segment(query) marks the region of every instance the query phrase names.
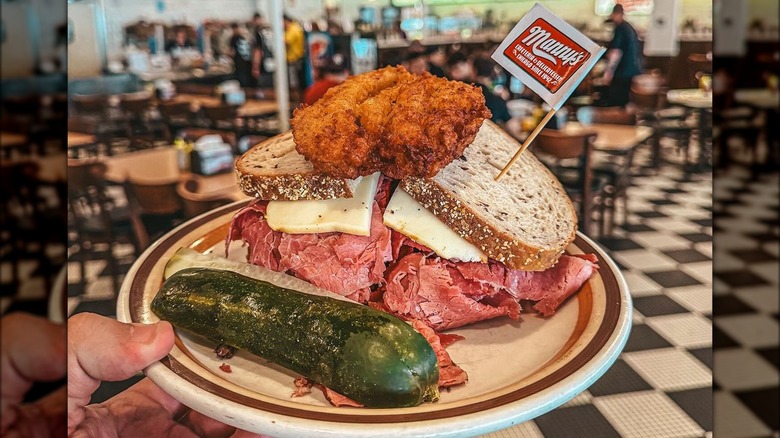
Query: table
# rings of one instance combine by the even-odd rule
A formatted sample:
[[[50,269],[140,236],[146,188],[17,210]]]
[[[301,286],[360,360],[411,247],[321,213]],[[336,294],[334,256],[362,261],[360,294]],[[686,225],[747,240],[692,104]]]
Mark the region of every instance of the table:
[[[97,140],[95,135],[84,133],[67,131],[67,142],[68,148],[77,147],[94,144]]]
[[[765,110],[777,109],[780,104],[780,91],[772,91],[768,89],[743,89],[741,90],[736,90],[734,94],[734,100],[739,103]]]
[[[768,156],[766,160],[767,167],[771,169],[772,165],[780,163],[780,152],[777,145],[778,139],[777,116],[778,108],[780,105],[780,91],[773,91],[766,88],[761,89],[748,89],[736,90],[734,94],[734,100],[739,103],[753,107],[763,112],[765,121],[763,125],[763,129],[768,149]]]
[[[6,132],[0,132],[0,147],[9,147],[11,148],[25,145],[27,142],[27,137],[22,134]]]
[[[653,133],[653,128],[646,126],[607,124],[595,124],[583,125],[577,122],[568,122],[562,131],[567,134],[580,133],[584,131],[596,134],[593,144],[594,150],[606,152],[624,152],[629,151],[649,138]]]
[[[584,125],[578,122],[567,122],[561,132],[565,134],[572,134],[591,133],[596,135],[593,144],[594,150],[603,152],[614,153],[623,153],[632,149],[653,135],[654,131],[651,127],[645,126],[610,124],[592,124]],[[530,133],[524,132],[518,134],[516,129],[512,128],[508,123],[507,131],[519,140],[524,141]]]
[[[227,198],[234,200],[240,200],[248,198],[236,185],[236,178],[234,172],[209,176],[194,175],[188,172],[181,172],[178,167],[177,151],[171,147],[163,147],[144,151],[124,153],[102,159],[107,167],[105,176],[106,180],[117,183],[122,183],[129,179],[139,183],[153,185],[157,184],[161,185],[176,183],[185,178],[189,177],[197,179],[199,183],[198,192],[206,198],[218,199]]]
[[[3,165],[17,165],[27,163],[35,163],[38,168],[38,172],[35,178],[38,182],[50,184],[58,184],[67,182],[67,168],[66,164],[67,158],[64,153],[50,155],[29,157],[21,157],[3,160]]]
[[[700,151],[699,158],[693,170],[702,171],[707,167],[711,154],[711,149],[706,146],[706,142],[704,136],[707,131],[706,122],[707,116],[706,111],[712,108],[713,100],[712,92],[698,89],[676,89],[667,91],[667,101],[672,104],[685,106],[694,109],[698,110],[698,130]]]
[[[238,107],[237,114],[240,117],[259,117],[273,114],[278,112],[278,106],[275,101],[265,100],[247,99],[245,103]],[[218,106],[223,104],[219,97],[190,94],[177,94],[174,99],[191,103],[194,111],[203,106]]]

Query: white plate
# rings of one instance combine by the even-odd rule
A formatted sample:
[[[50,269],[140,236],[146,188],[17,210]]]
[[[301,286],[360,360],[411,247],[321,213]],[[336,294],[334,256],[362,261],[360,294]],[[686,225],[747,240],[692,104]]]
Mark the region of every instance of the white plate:
[[[362,437],[471,436],[491,432],[534,418],[559,406],[587,388],[611,366],[624,346],[630,330],[632,306],[627,286],[617,267],[600,248],[585,236],[579,235],[567,252],[598,254],[599,270],[576,295],[561,306],[553,317],[545,319],[530,313],[522,315],[521,321],[499,318],[451,331],[466,337],[447,348],[453,360],[469,374],[469,381],[464,385],[443,391],[438,402],[412,408],[384,409],[338,408],[330,406],[318,390],[299,398],[290,398],[295,374],[242,351],[229,360],[218,360],[213,352],[214,343],[178,332],[175,347],[167,357],[145,370],[147,375],[164,390],[189,407],[218,420],[245,430],[281,437]],[[161,284],[164,265],[179,247],[191,247],[202,252],[224,253],[224,240],[232,215],[248,201],[241,201],[204,214],[175,229],[148,248],[135,263],[126,277],[119,294],[117,316],[120,321],[153,323],[159,319],[150,311],[150,304]],[[218,368],[224,361],[230,364],[232,372],[227,374]],[[231,258],[242,259],[240,244],[231,253]]]
[[[49,297],[48,308],[48,315],[50,320],[56,323],[64,323],[67,318],[67,266],[63,266],[56,277]]]

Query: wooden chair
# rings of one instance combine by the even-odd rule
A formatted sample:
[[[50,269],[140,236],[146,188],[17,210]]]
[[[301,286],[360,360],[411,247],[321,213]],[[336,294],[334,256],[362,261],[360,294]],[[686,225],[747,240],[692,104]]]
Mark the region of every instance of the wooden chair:
[[[110,96],[102,94],[88,95],[74,94],[71,99],[76,115],[97,116],[101,117],[106,115],[109,107],[109,100]]]
[[[204,95],[209,96],[214,94],[214,86],[202,84],[186,82],[179,82],[175,84],[177,94],[178,93],[187,94]]]
[[[535,150],[554,158],[552,170],[564,186],[572,200],[579,204],[579,225],[581,230],[586,233],[590,233],[592,218],[597,208],[600,212],[600,222],[604,217],[604,190],[606,183],[602,177],[595,176],[591,169],[592,159],[592,144],[596,134],[586,132],[574,134],[567,134],[558,130],[543,129],[532,144]],[[575,158],[578,162],[578,166],[568,167],[562,164],[562,160],[569,160]],[[603,225],[601,221],[599,229],[603,230]]]
[[[592,119],[592,123],[612,124],[629,125],[636,125],[637,121],[636,114],[628,111],[622,107],[592,107],[593,111],[591,115]]]
[[[611,151],[604,159],[592,162],[592,170],[595,175],[604,179],[606,184],[604,188],[606,211],[610,213],[609,221],[603,218],[601,234],[606,234],[611,231],[616,220],[615,212],[618,202],[622,201],[623,211],[623,222],[625,222],[628,213],[627,196],[627,190],[630,185],[630,176],[635,147],[624,151]],[[636,114],[621,107],[596,107],[590,116],[593,123],[629,125],[637,125],[637,120]]]
[[[105,94],[95,95],[82,95],[76,94],[71,97],[75,114],[69,114],[69,117],[77,116],[92,119],[96,127],[95,132],[93,132],[106,147],[107,154],[111,155],[124,149],[124,146],[130,142],[131,134],[131,127],[129,121],[123,114],[117,113],[115,108],[112,109],[110,105],[110,96]]]
[[[143,149],[154,146],[155,140],[164,138],[167,130],[161,118],[156,118],[153,110],[155,102],[152,93],[145,91],[122,94],[119,106],[129,121],[131,132],[131,147],[134,149]]]
[[[86,261],[98,256],[106,259],[112,279],[112,285],[115,292],[119,292],[119,270],[118,261],[114,255],[114,245],[122,242],[132,244],[136,254],[149,243],[144,227],[139,218],[130,209],[118,207],[116,200],[109,195],[104,178],[106,166],[103,162],[91,160],[87,161],[70,160],[68,164],[68,225],[77,237],[71,244],[78,248],[73,257],[79,261],[82,291],[86,286]]]
[[[182,203],[176,191],[177,182],[161,184],[151,184],[130,178],[123,184],[128,201],[129,208],[137,213],[143,222],[148,234],[152,240],[173,228],[182,218]]]
[[[237,132],[235,131],[241,127],[238,124],[237,113],[238,107],[224,104],[213,106],[202,106],[201,111],[202,117],[205,123],[205,126],[211,129],[222,129]]]
[[[53,273],[53,266],[45,250],[48,243],[59,243],[65,226],[65,217],[54,217],[47,212],[46,200],[40,196],[39,185],[36,179],[38,172],[38,165],[32,161],[10,163],[0,160],[0,231],[0,252],[3,256],[3,261],[10,261],[11,287],[15,289],[20,286],[20,260],[25,259],[32,259],[37,261],[42,272],[47,273],[44,276],[46,291],[51,287],[51,278],[48,274]]]
[[[205,196],[197,191],[200,184],[198,177],[192,176],[179,182],[177,186],[177,193],[182,201],[185,219],[189,219],[231,202],[233,201],[227,197],[215,199],[213,196]]]
[[[177,131],[192,126],[193,122],[193,113],[189,102],[179,101],[170,101],[166,102],[159,102],[157,107],[167,131],[167,139],[172,142]]]

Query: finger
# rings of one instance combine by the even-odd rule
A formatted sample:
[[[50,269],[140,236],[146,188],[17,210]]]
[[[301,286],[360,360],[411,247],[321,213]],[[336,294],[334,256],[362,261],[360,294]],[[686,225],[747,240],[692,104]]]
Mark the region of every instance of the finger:
[[[103,403],[89,405],[83,409],[82,417],[77,423],[69,418],[68,431],[68,436],[79,437],[120,436],[166,436],[170,438],[179,437],[193,437],[198,436],[182,426],[177,425],[173,419],[183,416],[189,409],[164,392],[150,380],[146,378]],[[68,417],[73,417],[71,412]]]
[[[68,423],[69,433],[85,418],[83,408],[87,405],[93,392],[97,389],[101,381],[115,381],[127,379],[163,357],[172,349],[174,338],[172,326],[167,321],[149,325],[141,324],[127,324],[89,313],[82,313],[68,319]]]
[[[35,381],[52,381],[63,377],[66,372],[66,327],[56,324],[42,318],[22,313],[12,313],[2,318],[0,325],[0,378],[2,382],[2,389],[0,399],[0,430],[4,431],[16,420],[18,412],[16,408]]]
[[[7,438],[66,436],[67,429],[66,418],[66,404],[67,392],[66,387],[63,387],[32,404],[28,404],[21,407],[18,411],[18,416],[17,420],[3,436]]]

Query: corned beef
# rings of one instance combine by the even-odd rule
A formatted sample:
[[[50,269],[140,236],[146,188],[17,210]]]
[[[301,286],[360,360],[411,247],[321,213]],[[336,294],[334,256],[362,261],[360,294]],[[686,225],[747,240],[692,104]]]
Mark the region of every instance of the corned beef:
[[[389,229],[383,225],[381,211],[376,201],[373,206],[370,236],[359,236],[341,233],[301,234],[289,234],[275,231],[268,226],[264,216],[267,202],[256,201],[241,210],[234,216],[227,239],[228,245],[232,240],[242,239],[249,245],[248,262],[278,271],[288,271],[300,278],[353,300],[364,303],[368,301],[371,287],[382,282],[386,261],[392,260],[391,235]]]
[[[561,257],[556,265],[544,271],[523,271],[510,269],[494,261],[488,264],[476,263],[458,263],[448,262],[452,269],[457,270],[466,281],[484,288],[505,290],[517,300],[528,300],[536,302],[533,308],[544,316],[551,316],[563,301],[581,288],[597,269],[598,258],[593,254],[582,254],[578,255],[565,255]]]
[[[449,354],[445,349],[446,345],[443,345],[445,336],[437,333],[424,322],[419,320],[413,320],[412,324],[415,329],[426,338],[436,354],[439,368],[439,378],[438,387],[448,387],[464,383],[469,380],[467,373],[453,362]],[[453,335],[447,338],[448,346],[457,339],[464,339],[458,335]]]
[[[383,302],[391,312],[404,317],[420,319],[436,330],[443,330],[505,315],[515,319],[519,318],[520,309],[519,300],[534,301],[533,309],[545,316],[551,316],[562,302],[578,290],[598,268],[596,255],[563,255],[556,265],[546,271],[526,271],[512,270],[497,262],[482,263],[466,262],[454,262],[433,257],[426,257],[423,253],[414,252],[405,256],[387,272]]]
[[[520,304],[505,292],[496,290],[495,294],[504,297],[497,306],[485,304],[470,296],[454,283],[442,259],[425,257],[423,253],[411,253],[402,258],[387,274],[383,302],[392,312],[406,318],[421,320],[436,330],[444,330],[495,317],[507,315],[514,319],[519,319]]]

